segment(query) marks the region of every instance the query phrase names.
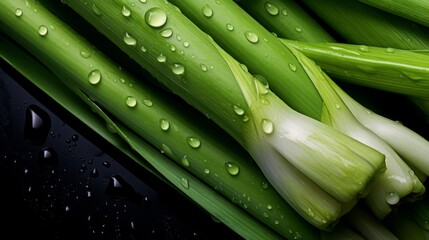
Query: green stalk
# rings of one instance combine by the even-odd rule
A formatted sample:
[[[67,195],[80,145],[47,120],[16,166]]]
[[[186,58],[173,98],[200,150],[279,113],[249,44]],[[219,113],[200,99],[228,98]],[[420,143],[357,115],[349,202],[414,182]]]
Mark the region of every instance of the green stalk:
[[[429,14],[428,16],[429,8],[429,2],[425,0],[409,0],[405,1],[391,0],[359,0],[359,1],[387,12],[409,19],[413,21],[429,27]]]
[[[310,0],[300,0],[307,6],[318,16],[349,43],[382,47],[388,47],[402,49],[429,49],[429,35],[427,34],[428,28],[414,22],[365,4],[355,0],[322,0],[318,1]]]
[[[200,185],[194,176],[196,176],[232,202],[241,207],[242,214],[236,209],[227,214],[219,211],[212,204],[205,205],[212,214],[246,238],[258,238],[262,236],[276,239],[279,233],[286,238],[298,236],[309,239],[318,238],[318,231],[298,215],[268,183],[268,181],[254,164],[252,159],[242,148],[219,129],[206,119],[175,98],[134,78],[57,18],[36,1],[14,1],[1,1],[0,30],[18,42],[42,62],[70,88],[90,104],[96,112],[107,118],[102,109],[119,121],[109,122],[109,126],[113,129],[135,149],[144,156],[146,145],[141,144],[131,133],[141,136],[166,157],[172,159],[186,170],[192,173],[192,177],[180,171],[169,171],[167,166],[161,165],[149,154],[150,162],[177,187],[197,202],[206,201],[208,196],[221,203],[219,196],[214,197],[214,192],[208,192],[206,197],[202,197],[192,185]],[[127,127],[115,127],[121,121]],[[276,232],[259,223],[260,220]]]
[[[410,96],[421,97],[425,97],[429,96],[429,67],[427,63],[429,59],[428,55],[416,53],[411,51],[398,49],[377,47],[354,44],[319,42],[315,43],[282,39],[284,43],[297,49],[313,60],[327,73],[332,77],[354,84]]]
[[[413,173],[411,169],[398,154],[391,145],[396,142],[400,142],[404,139],[396,140],[392,140],[369,127],[359,110],[367,112],[364,108],[355,101],[351,103],[354,100],[344,92],[314,62],[298,50],[291,47],[291,50],[300,62],[310,77],[325,103],[327,114],[328,118],[321,121],[324,122],[367,145],[372,147],[385,155],[386,159],[386,171],[375,177],[372,183],[370,191],[365,198],[373,211],[380,219],[384,218],[391,210],[391,205],[396,205],[402,199],[414,198],[424,193],[425,188],[417,176]],[[420,140],[419,145],[409,151],[407,147],[401,147],[412,154],[414,150],[419,151],[416,163],[420,163],[419,167],[426,164],[422,158],[427,157],[424,153],[429,147],[429,143],[423,139],[413,132],[409,130],[410,134],[414,133],[410,138]],[[381,124],[387,121],[373,121]],[[407,133],[400,133],[403,138]],[[420,150],[419,147],[427,147]]]
[[[234,137],[251,155],[273,186],[297,212],[314,225],[322,229],[329,229],[349,207],[383,165],[384,155],[328,126],[295,111],[278,98],[269,88],[253,76],[240,64],[223,50],[205,33],[198,28],[173,5],[164,1],[143,2],[139,1],[94,1],[89,4],[85,1],[65,1],[71,7],[166,86],[210,118]],[[344,186],[338,199],[328,194],[338,192],[336,184]],[[336,166],[336,174],[332,174],[330,166]],[[347,178],[352,172],[356,178]],[[348,184],[343,184],[345,178]],[[310,176],[304,175],[311,172]]]
[[[295,110],[306,115],[319,120],[323,102],[300,65],[290,51],[281,44],[276,37],[248,14],[236,3],[232,0],[217,2],[208,0],[192,1],[186,1],[172,0],[170,2],[180,8],[180,10],[200,28],[211,36],[215,41],[218,44],[236,59],[247,67],[252,74],[263,76],[269,84],[271,89],[284,101]],[[278,91],[281,87],[285,91]]]
[[[309,15],[309,13],[293,0],[272,0],[268,1],[262,0],[254,0],[250,1],[242,0],[236,0],[237,3],[248,13],[260,23],[268,30],[274,33],[277,37],[290,39],[294,39],[302,41],[306,41],[310,39],[315,42],[335,42],[334,38]]]

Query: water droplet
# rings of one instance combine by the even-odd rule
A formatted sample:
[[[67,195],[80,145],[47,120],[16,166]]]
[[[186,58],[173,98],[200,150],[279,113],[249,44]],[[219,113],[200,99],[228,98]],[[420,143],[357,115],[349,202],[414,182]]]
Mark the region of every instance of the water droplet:
[[[272,205],[268,204],[267,207],[268,210],[272,210],[273,206],[272,208]]]
[[[195,149],[200,147],[201,146],[201,142],[198,138],[192,137],[188,137],[187,140],[188,145]]]
[[[174,52],[176,51],[176,46],[172,45],[171,44],[170,49],[173,53]]]
[[[226,23],[226,29],[229,31],[233,31],[234,30],[234,26],[232,24],[228,23],[227,25]]]
[[[295,65],[291,63],[289,63],[289,67],[291,71],[295,72],[297,70],[296,65]]]
[[[341,108],[341,104],[340,103],[336,103],[335,105],[336,109],[340,109]]]
[[[394,192],[391,192],[386,194],[385,199],[388,204],[393,205],[397,204],[399,202],[400,198],[398,194]]]
[[[38,28],[38,32],[40,36],[46,36],[48,33],[48,27],[44,26],[46,25],[42,25]]]
[[[38,164],[41,168],[48,169],[52,169],[57,166],[59,161],[58,156],[55,150],[51,147],[48,147],[41,150],[40,150],[38,158]]]
[[[389,47],[384,50],[388,53],[394,53],[395,51],[395,49],[390,47]]]
[[[172,70],[174,74],[179,75],[183,75],[185,71],[185,70],[184,66],[178,63],[176,63],[171,66],[171,70]]]
[[[269,14],[273,16],[275,16],[279,14],[279,8],[275,5],[268,2],[266,2],[265,5],[265,9],[268,13]]]
[[[99,173],[97,169],[95,168],[91,170],[93,171],[90,172],[90,176],[93,178],[100,176],[99,175]]]
[[[240,170],[238,165],[236,163],[232,162],[228,162],[226,163],[225,164],[225,168],[227,172],[231,175],[235,176],[239,174]]]
[[[369,48],[367,46],[363,45],[362,45],[358,47],[358,50],[362,52],[370,52]]]
[[[126,44],[130,46],[135,46],[137,44],[137,40],[128,33],[125,33],[125,35],[123,39]]]
[[[110,177],[109,181],[105,190],[105,194],[112,198],[112,199],[117,201],[124,200],[128,200],[139,204],[142,202],[142,198],[140,194],[135,191],[131,185],[127,182],[126,182],[124,178],[119,175],[115,175]]]
[[[303,32],[302,31],[302,28],[298,27],[295,27],[295,31],[299,33]]]
[[[266,190],[268,187],[268,183],[265,181],[261,181],[261,185],[260,185],[262,189]]]
[[[95,69],[91,71],[88,75],[88,80],[90,84],[95,85],[96,85],[101,82],[102,76],[101,72],[97,69]]]
[[[185,41],[184,40],[183,45],[186,49],[187,48],[190,46],[189,42]]]
[[[202,12],[204,16],[209,18],[213,16],[213,10],[207,5],[206,5],[202,8]]]
[[[103,15],[102,14],[99,8],[94,4],[92,4],[92,11],[93,11],[95,15],[99,16]]]
[[[166,58],[167,59],[165,55],[161,53],[157,58],[157,61],[161,63],[166,62]]]
[[[244,114],[244,110],[241,108],[237,106],[234,106],[234,111],[237,115],[242,116]]]
[[[245,36],[248,41],[252,43],[258,43],[259,39],[258,35],[252,32],[248,31],[246,33],[245,31]]]
[[[159,122],[160,122],[160,127],[163,131],[167,131],[170,127],[170,124],[168,120],[163,118],[161,118]]]
[[[184,155],[181,160],[181,164],[186,167],[189,167],[190,163],[189,164],[189,160],[187,156],[188,155]]]
[[[201,69],[204,73],[205,72],[208,70],[208,67],[204,64],[200,64]]]
[[[141,46],[140,50],[143,52],[147,52],[147,48],[145,46]]]
[[[148,1],[146,0],[140,0],[141,3],[146,3]]]
[[[204,173],[206,174],[210,174],[210,170],[206,168],[205,170],[204,168]]]
[[[174,158],[174,156],[173,152],[169,146],[165,144],[162,144],[161,147],[161,153],[165,154],[170,157]]]
[[[86,59],[90,58],[91,56],[91,52],[83,50],[80,51],[80,56]]]
[[[160,35],[165,38],[170,38],[173,34],[173,30],[170,28],[165,28],[167,29],[162,29],[164,30],[160,31]]]
[[[136,107],[137,103],[136,97],[135,99],[133,96],[128,96],[127,98],[126,96],[125,102],[128,107],[132,108]]]
[[[33,144],[39,146],[43,144],[46,140],[49,134],[51,126],[51,119],[47,112],[41,108],[36,105],[31,105],[27,107],[26,111],[24,127],[24,138]]]
[[[143,102],[143,104],[149,107],[153,106],[153,104],[152,100],[148,99],[144,99]]]
[[[185,189],[189,189],[189,183],[187,178],[182,178],[184,177],[180,178],[180,182],[181,184]]]
[[[282,9],[281,12],[281,13],[283,16],[287,16],[288,14],[287,10],[286,9]]]
[[[122,15],[125,17],[130,17],[131,15],[131,11],[126,7],[124,5],[121,11]]]
[[[22,9],[18,8],[15,10],[15,15],[19,17],[23,15],[23,13]]]
[[[152,27],[157,28],[161,27],[165,25],[167,21],[167,14],[161,9],[156,7],[148,10],[145,15],[145,20],[148,25]]]
[[[110,162],[106,161],[103,161],[102,165],[107,168],[110,168],[111,165]]]
[[[267,134],[269,134],[273,133],[274,129],[274,125],[273,125],[272,121],[271,121],[268,119],[263,119],[262,122],[262,127],[263,131]]]

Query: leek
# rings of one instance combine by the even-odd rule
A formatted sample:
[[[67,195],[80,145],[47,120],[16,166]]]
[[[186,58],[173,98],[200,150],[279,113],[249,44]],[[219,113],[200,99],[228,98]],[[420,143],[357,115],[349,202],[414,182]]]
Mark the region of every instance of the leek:
[[[143,156],[175,186],[194,200],[201,203],[209,212],[246,238],[277,238],[278,234],[288,237],[317,238],[318,231],[300,217],[270,185],[248,155],[235,143],[198,113],[194,112],[175,98],[135,79],[58,19],[36,1],[1,1],[2,13],[0,19],[2,32],[21,44],[58,76],[50,81],[62,81],[106,120],[110,129],[118,133],[133,149]],[[242,209],[232,207],[213,191],[205,191],[195,175]],[[160,159],[156,152],[176,161],[184,169],[173,168],[172,164]],[[217,203],[228,208],[229,212],[221,211],[216,207]],[[51,89],[59,84],[54,82],[51,86],[47,81],[45,88]],[[137,134],[145,138],[148,143],[143,142]],[[265,222],[270,228],[260,224],[260,221]],[[183,169],[189,170],[193,175],[186,173]],[[248,213],[252,214],[255,218],[249,217]]]
[[[250,1],[240,0],[235,1],[248,13],[268,30],[278,37],[303,41],[326,42],[335,42],[334,38],[314,19],[310,16],[308,12],[304,9],[294,0],[272,0],[268,1],[262,0],[254,0]]]
[[[413,21],[429,27],[429,17],[428,13],[429,9],[429,2],[424,0],[409,0],[405,1],[383,0],[358,0],[364,3],[380,9],[387,12],[406,18]]]
[[[330,127],[301,114],[292,109],[282,101],[265,85],[249,73],[238,62],[225,52],[205,33],[200,30],[173,5],[163,1],[142,2],[138,1],[93,1],[92,5],[84,1],[65,1],[69,5],[166,86],[210,118],[219,125],[243,146],[252,156],[264,174],[274,187],[303,217],[316,226],[322,229],[330,228],[348,208],[342,209],[357,198],[384,164],[384,155]],[[335,166],[336,174],[332,174],[331,166]],[[336,194],[339,200],[327,194]],[[350,173],[357,178],[350,178]]]
[[[365,4],[356,0],[322,0],[318,1],[308,0],[300,0],[313,12],[319,17],[330,27],[341,36],[349,43],[382,47],[388,47],[402,49],[428,49],[429,45],[429,36],[427,33],[427,28],[410,20],[405,19],[387,12]]]

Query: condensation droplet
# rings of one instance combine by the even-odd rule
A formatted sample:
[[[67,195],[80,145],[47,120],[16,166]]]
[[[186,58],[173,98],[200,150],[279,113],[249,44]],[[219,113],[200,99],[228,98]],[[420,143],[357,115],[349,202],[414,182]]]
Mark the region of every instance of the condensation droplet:
[[[268,2],[266,2],[264,6],[265,6],[265,9],[268,13],[269,14],[273,16],[275,16],[279,14],[279,8],[275,5]]]
[[[204,168],[204,173],[206,174],[210,174],[210,170],[206,168],[205,170]]]
[[[132,96],[128,96],[127,98],[126,96],[125,102],[128,107],[133,108],[137,106],[137,102],[136,98],[135,98]]]
[[[15,11],[15,15],[18,17],[22,16],[23,14],[23,10],[19,8],[18,7]]]
[[[295,27],[295,31],[299,33],[303,32],[302,31],[302,28],[298,27]]]
[[[165,55],[161,53],[157,58],[157,61],[161,63],[166,62],[166,58],[167,59]]]
[[[153,106],[153,104],[152,100],[148,99],[144,99],[143,102],[143,104],[149,107]]]
[[[390,47],[389,47],[384,50],[388,53],[394,53],[395,51],[395,49]]]
[[[385,199],[388,204],[393,205],[397,204],[399,202],[400,198],[398,194],[394,192],[391,192],[386,194]]]
[[[46,25],[42,25],[38,28],[38,32],[40,36],[46,36],[48,33],[48,27],[44,26]]]
[[[159,124],[160,122],[160,127],[163,131],[167,131],[170,127],[170,124],[168,120],[164,118],[161,118]]]
[[[288,15],[288,11],[286,9],[282,9],[281,12],[281,13],[283,16],[287,16]]]
[[[180,180],[181,185],[186,189],[189,189],[189,182],[187,178],[182,177]]]
[[[95,15],[99,16],[103,15],[102,14],[99,8],[94,4],[92,4],[92,11],[93,11]]]
[[[145,46],[141,46],[140,50],[143,52],[147,52],[147,48]]]
[[[95,85],[99,84],[101,82],[102,76],[101,72],[97,69],[95,69],[91,71],[88,75],[88,80],[90,84]]]
[[[237,106],[232,107],[234,108],[234,111],[237,115],[242,116],[244,114],[244,110],[241,108]]]
[[[126,7],[124,5],[121,11],[122,15],[125,17],[130,17],[131,15],[131,11]]]
[[[188,145],[195,149],[200,147],[201,146],[201,142],[198,138],[194,137],[188,137],[187,140]]]
[[[91,52],[83,50],[80,51],[80,56],[86,59],[90,58],[91,56]]]
[[[188,48],[190,46],[189,42],[185,41],[184,41],[182,45],[186,48]]]
[[[370,52],[369,48],[367,46],[363,45],[362,45],[358,47],[358,50],[362,52]]]
[[[174,74],[179,75],[183,75],[185,72],[185,67],[182,65],[178,63],[176,63],[171,66],[171,70],[172,70]]]
[[[228,23],[227,25],[226,23],[226,29],[229,31],[233,31],[234,30],[234,26],[232,24]]]
[[[262,128],[265,133],[268,134],[269,134],[273,133],[274,129],[274,126],[271,120],[267,119],[263,119],[261,125],[262,123]]]
[[[160,35],[165,38],[170,38],[173,34],[173,30],[171,28],[167,28],[165,29],[161,31],[160,30]]]
[[[208,70],[208,67],[204,64],[200,64],[201,69],[204,73],[205,72]]]
[[[289,63],[289,67],[291,71],[295,72],[297,69],[295,65],[291,63]]]
[[[123,39],[126,44],[130,46],[135,46],[137,44],[137,40],[128,33],[125,33],[125,35]]]
[[[261,185],[260,183],[261,188],[265,190],[266,189],[268,188],[268,183],[265,181],[261,181]]]
[[[207,5],[206,5],[202,8],[202,12],[204,16],[209,18],[213,16],[213,10]]]
[[[148,25],[152,27],[157,28],[161,27],[165,25],[167,21],[167,14],[161,9],[156,7],[148,10],[145,15],[145,20]]]
[[[227,172],[231,175],[235,176],[239,174],[240,170],[238,165],[236,163],[232,162],[228,162],[226,163],[225,164],[225,168]]]
[[[181,160],[181,164],[186,167],[189,167],[190,163],[188,158],[187,155],[184,155]]]
[[[248,31],[246,33],[245,31],[245,36],[248,41],[252,43],[258,43],[259,39],[258,35],[252,32]]]

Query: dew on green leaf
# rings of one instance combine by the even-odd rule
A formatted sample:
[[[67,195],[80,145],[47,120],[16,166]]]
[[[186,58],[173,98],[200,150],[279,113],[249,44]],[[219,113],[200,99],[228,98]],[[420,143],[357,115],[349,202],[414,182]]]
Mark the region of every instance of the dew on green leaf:
[[[91,71],[88,75],[88,80],[90,84],[95,85],[99,84],[101,82],[102,76],[101,72],[97,69],[95,69]]]
[[[235,176],[239,174],[240,170],[239,166],[236,163],[232,162],[228,162],[226,163],[225,164],[225,168],[228,173],[229,174]]]
[[[125,102],[128,107],[133,108],[137,106],[137,102],[136,98],[132,96],[128,96],[127,98],[126,96]]]
[[[213,10],[209,7],[211,6],[206,5],[202,8],[202,12],[204,16],[209,18],[213,16]]]
[[[41,25],[40,27],[39,25],[38,32],[40,36],[46,36],[48,33],[48,27],[44,26],[46,25]]]
[[[258,43],[259,39],[258,35],[255,33],[250,31],[246,31],[248,32],[245,32],[245,36],[248,41],[252,43]]]
[[[128,33],[125,33],[125,35],[123,39],[123,40],[127,45],[131,46],[135,46],[137,44],[137,40]]]
[[[187,140],[188,145],[193,148],[195,148],[195,149],[200,147],[201,146],[201,142],[198,138],[194,137],[188,137]]]
[[[279,8],[275,5],[271,3],[267,2],[264,5],[265,9],[269,15],[275,16],[279,14]]]
[[[165,11],[160,8],[156,7],[155,7],[148,10],[145,15],[145,20],[148,25],[152,27],[157,28],[161,27],[165,25],[167,21],[167,15]]]
[[[15,11],[15,15],[18,17],[22,16],[23,14],[23,10],[19,8],[18,7]]]

